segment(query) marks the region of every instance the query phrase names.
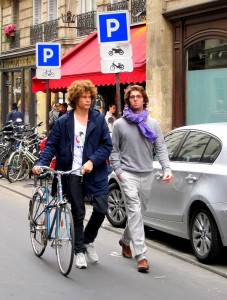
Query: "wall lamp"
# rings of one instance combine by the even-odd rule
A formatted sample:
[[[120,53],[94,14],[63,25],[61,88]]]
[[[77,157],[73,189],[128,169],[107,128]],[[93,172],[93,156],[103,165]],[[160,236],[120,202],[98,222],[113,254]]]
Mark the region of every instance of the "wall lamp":
[[[67,11],[65,14],[61,14],[62,16],[62,21],[63,23],[67,23],[68,25],[69,28],[69,24],[74,23],[75,23],[76,17],[76,16],[74,13],[73,15],[71,11]]]

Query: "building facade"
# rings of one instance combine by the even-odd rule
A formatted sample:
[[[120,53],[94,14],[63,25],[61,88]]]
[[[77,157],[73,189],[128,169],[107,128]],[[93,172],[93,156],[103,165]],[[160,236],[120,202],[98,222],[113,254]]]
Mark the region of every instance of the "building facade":
[[[3,0],[0,2],[1,22],[1,32],[2,30],[0,61],[1,81],[0,94],[1,92],[0,107],[0,125],[4,124],[6,114],[11,109],[11,104],[16,102],[25,116],[25,121],[34,125],[38,122],[43,121],[46,127],[48,127],[48,114],[54,101],[65,101],[65,93],[58,92],[52,93],[48,91],[42,92],[32,93],[32,80],[36,74],[36,51],[35,46],[37,42],[57,42],[61,44],[61,53],[62,57],[73,47],[77,45],[86,37],[96,30],[96,15],[97,11],[109,11],[127,9],[131,10],[131,22],[136,23],[144,22],[144,16],[137,15],[141,7],[145,8],[146,0],[118,1],[72,0]],[[101,93],[113,95],[114,86],[109,86],[108,91],[105,87],[101,88]],[[9,36],[5,35],[10,25],[15,27],[14,34]]]
[[[2,0],[0,3],[0,21],[1,36],[0,47],[0,75],[1,79],[0,92],[0,121],[1,127],[5,122],[5,118],[7,114],[11,109],[11,103],[17,103],[19,108],[24,113],[25,121],[33,126],[43,120],[45,128],[48,123],[48,113],[51,108],[53,101],[58,101],[58,95],[39,93],[36,94],[32,93],[32,79],[36,74],[36,42],[56,42],[61,44],[61,55],[63,56],[74,46],[80,42],[95,29],[95,13],[94,8],[91,4],[95,1],[76,1],[60,0]],[[69,12],[73,12],[69,17]],[[13,27],[13,32],[10,31]]]
[[[1,28],[2,34],[1,43],[0,66],[1,75],[0,124],[4,123],[5,116],[10,109],[11,103],[17,102],[26,117],[26,121],[34,124],[40,121],[47,122],[52,100],[65,102],[64,93],[32,93],[32,78],[36,75],[35,46],[36,42],[61,42],[63,57],[73,47],[96,30],[96,13],[102,11],[129,10],[131,25],[146,23],[146,79],[143,84],[146,88],[150,100],[149,107],[149,114],[158,120],[164,132],[181,125],[220,121],[225,121],[227,106],[226,64],[227,60],[227,0],[152,0],[146,1],[132,0],[128,1],[106,0],[74,0],[69,1],[63,0],[2,0],[0,4],[1,8]],[[103,84],[98,87],[101,95],[114,95],[116,86]],[[16,25],[15,35],[7,38],[4,33],[6,26],[12,23]],[[126,86],[121,85],[121,93]],[[16,12],[20,11],[19,17]],[[136,83],[136,79],[131,83]]]
[[[160,123],[165,133],[175,127],[190,124],[227,121],[226,117],[227,105],[227,24],[226,20],[227,16],[227,2],[222,0],[171,0],[161,1],[155,0],[153,1],[147,1],[147,71],[146,86],[150,101],[150,114],[156,118]]]

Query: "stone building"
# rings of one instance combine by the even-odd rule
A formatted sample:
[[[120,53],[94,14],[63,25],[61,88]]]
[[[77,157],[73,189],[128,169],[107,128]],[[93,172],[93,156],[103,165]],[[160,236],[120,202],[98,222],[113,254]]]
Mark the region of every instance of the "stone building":
[[[35,42],[61,42],[63,61],[69,57],[70,53],[76,57],[78,50],[69,50],[76,45],[80,45],[82,40],[86,40],[88,45],[95,38],[96,16],[97,12],[104,11],[129,10],[131,28],[138,26],[146,27],[145,58],[141,68],[145,68],[145,75],[133,72],[135,76],[120,83],[120,93],[121,99],[126,85],[132,83],[139,83],[145,85],[150,100],[149,109],[150,115],[158,120],[164,132],[176,127],[187,124],[213,122],[213,114],[220,111],[220,103],[222,103],[221,111],[227,110],[226,66],[227,58],[227,0],[131,0],[127,1],[103,0],[78,0],[72,1],[60,0],[56,1],[46,0],[2,0],[0,4],[1,12],[1,29],[3,33],[6,26],[12,23],[16,25],[15,36],[6,40],[2,33],[0,61],[1,75],[0,124],[4,123],[4,117],[10,108],[12,102],[21,102],[21,109],[27,117],[28,122],[35,123],[39,121],[45,121],[53,99],[65,101],[66,89],[55,82],[54,89],[47,92],[40,85],[40,92],[32,93],[33,79],[36,74],[35,49]],[[105,103],[110,97],[116,94],[116,86],[112,81],[108,84],[100,77],[104,81],[96,85]],[[67,19],[68,10],[73,13]],[[17,11],[21,11],[18,16]]]
[[[173,128],[183,125],[200,123],[213,122],[211,116],[217,112],[217,115],[226,115],[227,107],[227,24],[227,1],[223,0],[152,0],[154,1],[147,1],[147,66],[146,88],[150,99],[150,113],[160,122],[162,127],[165,132]],[[221,109],[217,106],[221,99],[223,104]],[[223,117],[217,121],[226,121]]]

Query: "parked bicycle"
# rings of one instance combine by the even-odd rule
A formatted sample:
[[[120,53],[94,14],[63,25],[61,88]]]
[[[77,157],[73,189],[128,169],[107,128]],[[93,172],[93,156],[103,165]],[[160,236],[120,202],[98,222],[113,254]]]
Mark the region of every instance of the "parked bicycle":
[[[6,166],[8,162],[8,160],[12,152],[14,152],[17,146],[16,140],[17,138],[22,136],[24,131],[26,127],[25,125],[15,125],[19,123],[20,123],[21,119],[17,118],[16,121],[9,121],[8,124],[3,127],[1,131],[2,132],[2,136],[0,152],[0,175],[3,177],[7,178],[6,170]]]
[[[31,134],[33,135],[28,136],[24,136],[20,139],[16,139],[17,142],[17,146],[15,151],[11,153],[7,161],[6,170],[6,176],[9,182],[12,183],[18,180],[22,180],[26,178],[30,173],[31,175],[31,169],[37,159],[38,155],[38,146],[40,142],[44,137],[43,135],[40,136],[35,133]],[[33,132],[37,126],[41,126],[42,122],[32,129]]]
[[[6,172],[7,178],[10,183],[12,183],[18,180],[22,180],[26,178],[29,174],[31,171],[31,169],[38,157],[38,153],[34,154],[33,152],[29,150],[29,147],[32,147],[33,150],[39,142],[40,142],[36,136],[34,139],[29,141],[27,140],[18,140],[19,145],[17,149],[10,155],[6,168]]]
[[[117,68],[121,70],[125,69],[124,68],[124,65],[121,63],[115,64],[115,62],[113,62],[110,67],[111,72],[112,71],[116,70],[114,69]]]
[[[111,50],[107,53],[111,56],[115,53],[122,55],[124,54],[124,51],[120,48],[112,48],[112,50]]]
[[[63,197],[62,183],[61,176],[67,174],[69,174],[73,171],[57,171],[45,166],[40,166],[40,172],[46,171],[45,175],[37,175],[40,182],[38,187],[37,187],[29,204],[29,214],[28,218],[29,220],[31,244],[34,252],[36,256],[41,257],[45,251],[48,241],[51,241],[51,247],[55,249],[60,272],[65,276],[67,276],[71,270],[74,256],[74,228],[71,210],[66,198]],[[58,183],[57,190],[57,195],[53,197],[50,194],[50,189],[49,180],[51,174],[56,174]]]

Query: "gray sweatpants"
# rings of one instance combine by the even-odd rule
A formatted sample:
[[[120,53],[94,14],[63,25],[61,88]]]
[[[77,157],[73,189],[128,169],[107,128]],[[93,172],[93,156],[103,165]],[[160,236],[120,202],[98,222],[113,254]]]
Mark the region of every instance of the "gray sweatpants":
[[[127,217],[127,224],[122,236],[122,241],[128,246],[132,240],[135,253],[135,257],[138,261],[146,257],[147,248],[145,244],[145,238],[143,218],[144,213],[146,209],[148,200],[151,194],[151,187],[153,179],[153,173],[131,173],[124,171],[121,175],[121,183],[126,199],[126,204],[125,202]]]

